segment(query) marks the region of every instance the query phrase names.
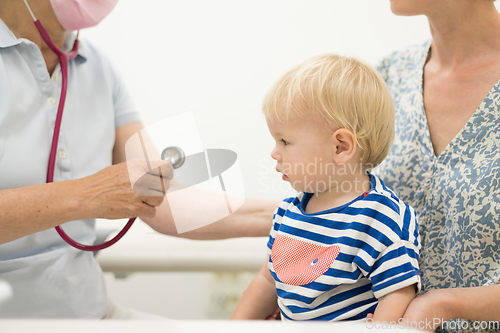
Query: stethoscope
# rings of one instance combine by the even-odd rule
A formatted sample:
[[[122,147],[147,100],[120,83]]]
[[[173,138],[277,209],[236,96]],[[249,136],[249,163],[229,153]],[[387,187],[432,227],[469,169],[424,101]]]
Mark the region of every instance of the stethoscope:
[[[34,15],[28,3],[24,0],[27,7],[42,38],[49,47],[58,57],[61,69],[62,81],[61,93],[58,108],[49,158],[47,177],[46,182],[49,183],[53,182],[56,154],[63,112],[67,92],[68,78],[68,68],[69,60],[73,60],[77,56],[79,47],[78,32],[71,52],[66,53],[59,48],[52,40],[40,22]],[[63,240],[73,247],[83,251],[98,251],[109,247],[114,244],[124,236],[137,218],[131,218],[120,232],[110,240],[98,245],[85,245],[77,242],[68,236],[60,226],[54,227]],[[161,154],[161,158],[166,161],[171,163],[174,168],[180,167],[185,162],[185,156],[183,151],[178,147],[172,146],[164,149]]]

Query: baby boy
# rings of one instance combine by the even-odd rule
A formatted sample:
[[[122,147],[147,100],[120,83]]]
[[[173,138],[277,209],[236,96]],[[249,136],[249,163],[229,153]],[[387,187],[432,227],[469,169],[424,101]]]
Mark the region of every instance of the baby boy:
[[[394,137],[394,105],[386,84],[377,72],[368,65],[356,59],[335,55],[325,55],[313,58],[295,67],[278,80],[266,96],[263,107],[269,130],[276,143],[271,155],[277,163],[276,168],[298,193],[282,202],[276,210],[268,244],[269,258],[243,295],[233,315],[232,319],[264,319],[273,314],[279,306],[283,320],[360,320],[372,313],[374,321],[396,321],[403,316],[408,305],[420,289],[418,259],[420,246],[417,222],[414,210],[400,199],[377,177],[368,171],[381,163],[388,153]]]

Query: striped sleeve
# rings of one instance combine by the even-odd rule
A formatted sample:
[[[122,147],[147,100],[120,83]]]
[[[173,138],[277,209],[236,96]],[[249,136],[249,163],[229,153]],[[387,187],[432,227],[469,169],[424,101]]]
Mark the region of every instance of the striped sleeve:
[[[381,254],[380,258],[376,261],[370,274],[370,278],[372,282],[372,291],[377,299],[399,289],[415,284],[417,294],[421,288],[418,265],[418,260],[412,257],[413,249],[407,248],[412,245],[402,241],[394,243],[390,246]]]
[[[421,288],[420,274],[418,262],[420,246],[418,234],[418,226],[415,211],[409,206],[402,202],[400,202],[401,229],[401,238],[385,248],[379,255],[373,264],[369,273],[369,277],[372,283],[372,291],[377,299],[392,292],[403,288],[415,284],[417,294]]]

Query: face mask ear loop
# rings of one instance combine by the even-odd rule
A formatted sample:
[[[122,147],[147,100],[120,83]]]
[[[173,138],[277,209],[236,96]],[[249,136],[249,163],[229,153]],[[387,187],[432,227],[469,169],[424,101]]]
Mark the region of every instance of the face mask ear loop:
[[[33,21],[36,21],[37,20],[32,11],[27,1],[28,0],[23,0],[26,6],[29,11],[29,12],[33,19]]]

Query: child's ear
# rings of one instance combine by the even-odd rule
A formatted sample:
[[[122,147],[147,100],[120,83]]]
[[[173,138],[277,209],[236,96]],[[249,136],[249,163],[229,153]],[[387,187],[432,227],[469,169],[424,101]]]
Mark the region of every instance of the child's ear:
[[[342,128],[335,131],[332,136],[333,150],[333,159],[335,163],[340,164],[344,164],[349,162],[354,156],[357,150],[357,145],[355,135],[350,131],[346,129]]]

